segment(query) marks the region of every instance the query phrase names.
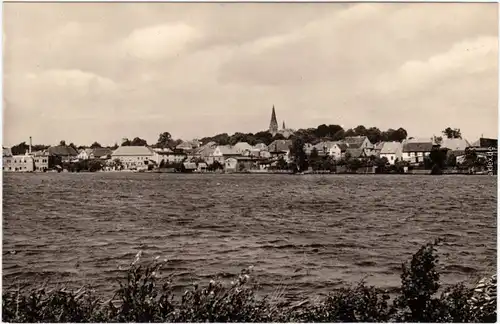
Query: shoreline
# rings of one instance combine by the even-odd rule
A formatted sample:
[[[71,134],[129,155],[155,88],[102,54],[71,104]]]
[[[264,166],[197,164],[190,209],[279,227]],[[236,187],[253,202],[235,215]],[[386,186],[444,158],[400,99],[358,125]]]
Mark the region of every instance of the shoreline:
[[[387,173],[379,172],[381,173],[365,172],[312,172],[296,173],[290,172],[268,171],[264,172],[260,171],[254,172],[250,171],[244,172],[211,172],[207,171],[199,172],[182,172],[160,171],[141,171],[139,172],[131,170],[123,170],[119,171],[97,171],[93,172],[89,171],[71,172],[64,172],[51,171],[43,172],[31,171],[25,172],[3,171],[3,174],[50,174],[54,173],[57,174],[61,173],[66,174],[76,174],[74,173],[82,174],[105,173],[123,173],[127,174],[131,173],[150,174],[174,174],[191,175],[195,174],[224,175],[282,175],[302,176],[315,175],[331,176],[334,175],[360,175],[367,176],[386,175],[403,176],[401,175],[410,176],[421,175],[444,176],[495,176],[498,174],[492,173],[485,173],[449,172],[444,171],[442,174],[431,174],[431,170],[418,170],[418,172],[394,173],[387,172]]]

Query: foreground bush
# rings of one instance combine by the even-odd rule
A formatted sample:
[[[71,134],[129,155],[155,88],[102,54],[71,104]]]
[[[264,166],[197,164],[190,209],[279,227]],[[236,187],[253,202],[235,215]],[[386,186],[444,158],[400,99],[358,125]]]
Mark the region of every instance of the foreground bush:
[[[19,289],[4,292],[2,303],[3,321],[8,322],[496,322],[496,275],[481,281],[474,290],[461,283],[437,294],[440,288],[435,243],[424,245],[412,258],[410,263],[402,264],[401,290],[391,303],[386,292],[362,282],[354,286],[333,291],[321,301],[313,302],[306,300],[292,304],[273,295],[260,298],[255,295],[256,285],[250,280],[251,269],[246,269],[228,286],[212,280],[204,287],[195,285],[179,297],[173,293],[170,278],[159,279],[162,263],[156,260],[146,266],[139,265],[140,253],[131,265],[112,298],[106,301],[98,297],[92,289],[84,287],[77,291],[36,289],[26,291]]]

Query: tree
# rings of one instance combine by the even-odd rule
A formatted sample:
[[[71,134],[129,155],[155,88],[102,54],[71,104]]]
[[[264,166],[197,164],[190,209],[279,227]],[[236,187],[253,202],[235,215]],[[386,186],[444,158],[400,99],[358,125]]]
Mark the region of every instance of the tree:
[[[160,134],[158,140],[156,144],[156,147],[161,148],[168,148],[172,149],[173,147],[173,140],[171,134],[168,132],[164,132]]]
[[[382,139],[382,132],[376,127],[370,127],[370,128],[366,130],[366,135],[372,144],[373,143],[377,143],[381,141]]]
[[[457,163],[456,155],[451,152],[449,152],[449,153],[446,160],[446,166],[450,168],[452,168],[456,167]]]
[[[61,140],[59,144],[61,146],[66,146],[66,142],[63,140]]]
[[[19,144],[11,147],[11,151],[12,155],[24,155],[29,149],[29,145],[26,144],[26,142],[23,142]]]
[[[279,170],[286,170],[288,166],[287,162],[285,161],[283,157],[280,157],[277,162],[276,168]]]
[[[308,163],[315,171],[320,169],[321,167],[322,161],[320,161],[318,150],[317,150],[315,146],[311,151],[311,154],[310,154]]]
[[[142,139],[138,137],[136,137],[131,141],[130,146],[146,146],[148,145],[146,140]]]
[[[290,148],[290,153],[296,165],[299,172],[302,172],[307,169],[308,165],[307,164],[307,158],[306,154],[304,150],[304,140],[300,137],[298,137],[293,140],[292,139],[292,144]]]
[[[460,138],[461,139],[462,137],[460,129],[455,128],[455,129],[450,128],[452,127],[447,127],[446,129],[442,131],[443,135],[450,139],[456,138]]]
[[[332,140],[333,139],[335,141],[340,140],[345,138],[345,131],[342,129],[339,130],[333,134]]]
[[[96,148],[100,148],[102,147],[101,144],[97,143],[99,142],[95,142],[89,147],[93,149]]]
[[[120,159],[116,158],[113,161],[113,165],[116,170],[120,170],[123,169],[123,165]]]
[[[104,164],[102,161],[98,160],[90,160],[88,163],[88,169],[90,172],[94,172],[102,170],[104,168]]]
[[[75,144],[74,143],[70,143],[69,146],[70,147],[74,149],[75,151],[79,151],[78,150]]]

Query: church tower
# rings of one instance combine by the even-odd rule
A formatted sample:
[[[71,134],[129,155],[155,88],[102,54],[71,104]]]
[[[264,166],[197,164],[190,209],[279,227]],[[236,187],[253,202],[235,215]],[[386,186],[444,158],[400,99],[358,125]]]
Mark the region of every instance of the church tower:
[[[277,133],[278,133],[278,125],[275,110],[275,108],[273,104],[271,120],[270,122],[269,131],[273,136]]]
[[[284,130],[286,130],[285,121],[283,121],[282,128]]]

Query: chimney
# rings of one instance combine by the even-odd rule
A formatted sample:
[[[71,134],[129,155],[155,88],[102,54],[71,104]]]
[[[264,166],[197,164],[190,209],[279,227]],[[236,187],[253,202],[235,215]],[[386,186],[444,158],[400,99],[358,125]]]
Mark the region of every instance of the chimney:
[[[30,135],[29,140],[29,154],[33,153],[32,152],[32,138]]]

